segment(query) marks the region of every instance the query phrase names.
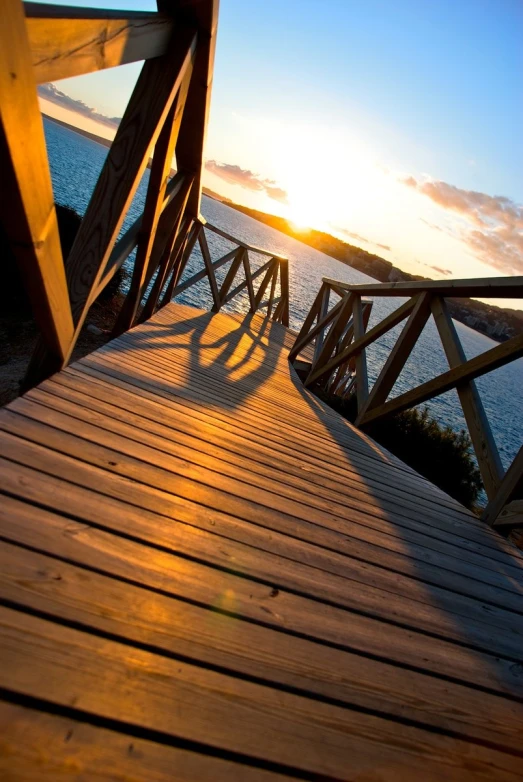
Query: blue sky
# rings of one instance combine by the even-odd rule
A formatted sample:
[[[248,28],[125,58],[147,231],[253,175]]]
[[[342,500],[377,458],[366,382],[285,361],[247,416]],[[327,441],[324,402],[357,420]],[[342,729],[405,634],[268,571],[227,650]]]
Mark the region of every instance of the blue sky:
[[[523,3],[518,0],[365,0],[221,0],[214,88],[207,148],[207,184],[234,200],[342,234],[364,237],[367,250],[378,243],[391,251],[381,253],[410,270],[435,276],[422,266],[437,267],[464,276],[523,272],[523,218],[518,208],[523,202],[523,102],[520,95],[523,78]],[[121,115],[139,68],[134,65],[59,83],[59,89],[110,116]],[[154,10],[157,4],[151,0],[93,1],[69,4]],[[270,197],[284,191],[288,199]],[[492,257],[499,249],[505,260]],[[496,195],[511,201],[493,201]]]

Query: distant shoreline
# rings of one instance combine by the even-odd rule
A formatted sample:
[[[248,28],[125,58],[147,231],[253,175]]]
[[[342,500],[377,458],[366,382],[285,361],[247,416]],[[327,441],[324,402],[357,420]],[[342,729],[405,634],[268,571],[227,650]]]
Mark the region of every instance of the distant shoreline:
[[[42,111],[42,116],[51,121],[91,140],[108,148],[112,145],[112,140],[106,139],[105,138],[89,132],[46,114]]]

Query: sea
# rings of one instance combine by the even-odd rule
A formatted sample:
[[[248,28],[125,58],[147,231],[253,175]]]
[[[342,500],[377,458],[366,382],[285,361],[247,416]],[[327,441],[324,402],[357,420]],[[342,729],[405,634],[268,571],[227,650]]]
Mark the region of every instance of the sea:
[[[323,276],[350,283],[377,282],[366,275],[216,200],[203,196],[201,211],[206,220],[245,242],[289,258],[290,293],[290,328],[299,329],[319,289]],[[57,202],[72,207],[83,215],[108,152],[108,148],[44,117],[44,125],[55,198]],[[476,381],[504,466],[508,467],[521,445],[523,438],[523,358],[480,378]],[[434,323],[431,317],[390,396],[401,394],[447,370],[448,366]],[[457,431],[466,428],[457,393],[452,390],[427,403],[432,415],[442,423]],[[377,377],[400,330],[398,326],[368,348],[367,354],[370,383]],[[460,323],[455,324],[466,355],[471,358],[495,346],[492,340]],[[210,308],[212,302],[207,280],[179,295],[180,302],[203,308]],[[146,169],[122,228],[123,233],[143,210],[149,174]],[[369,328],[403,302],[397,298],[374,298]],[[212,258],[217,259],[234,246],[208,230],[207,235]],[[204,265],[198,248],[193,252],[184,277],[188,277]],[[248,301],[245,294],[230,302],[230,309],[242,312],[248,310]],[[263,264],[267,259],[250,253],[253,270]],[[127,274],[131,271],[134,256],[126,262]],[[222,268],[217,275],[219,281],[226,272]]]

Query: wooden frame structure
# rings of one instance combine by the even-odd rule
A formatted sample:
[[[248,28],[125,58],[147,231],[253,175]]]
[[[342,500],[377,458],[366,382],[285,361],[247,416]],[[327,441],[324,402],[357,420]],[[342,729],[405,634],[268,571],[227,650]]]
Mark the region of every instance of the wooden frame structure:
[[[41,335],[26,377],[26,389],[67,365],[90,307],[135,248],[136,254],[130,288],[113,329],[114,337],[145,320],[184,288],[179,282],[195,241],[199,241],[214,303],[215,311],[246,287],[252,312],[266,307],[268,316],[288,323],[288,276],[286,259],[261,251],[270,257],[259,291],[254,293],[253,282],[261,271],[251,274],[248,251],[258,251],[238,241],[235,254],[212,264],[200,214],[201,180],[205,134],[209,112],[219,0],[158,0],[159,13],[138,13],[53,6],[9,0],[2,6],[0,58],[0,160],[6,173],[0,215],[18,263]],[[42,121],[37,98],[37,84],[141,60],[145,62],[105,162],[67,262],[62,257]],[[152,164],[143,215],[119,238],[120,230],[151,154]],[[228,260],[232,261],[224,285],[218,290],[214,271]],[[245,282],[230,290],[240,266],[245,272]],[[275,284],[279,272],[281,297],[275,302]],[[271,292],[266,302],[261,300],[269,283]],[[174,156],[177,174],[170,176]]]
[[[358,414],[355,423],[361,428],[425,402],[453,388],[457,391],[489,503],[482,517],[493,526],[506,528],[523,525],[523,446],[505,474],[483,405],[474,380],[479,377],[523,356],[523,335],[516,336],[474,358],[467,360],[446,303],[448,296],[511,298],[523,297],[523,277],[485,279],[352,285],[325,278],[288,358],[302,374],[306,387],[317,387],[346,398],[356,393]],[[389,395],[432,313],[449,366],[449,370],[407,392],[388,400]],[[369,389],[366,356],[367,347],[403,321],[406,321],[374,385]],[[362,296],[411,297],[368,332],[367,327],[372,302],[364,301]],[[300,354],[314,343],[314,357],[312,361],[300,361]],[[337,303],[331,303],[331,293],[338,294]]]

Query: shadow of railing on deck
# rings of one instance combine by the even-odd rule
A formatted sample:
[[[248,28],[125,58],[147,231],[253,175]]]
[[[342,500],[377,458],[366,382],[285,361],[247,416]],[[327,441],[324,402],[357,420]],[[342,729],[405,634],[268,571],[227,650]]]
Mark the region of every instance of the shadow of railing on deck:
[[[340,519],[339,531],[344,536],[345,554],[367,561],[368,584],[384,565],[398,574],[398,586],[390,591],[391,607],[387,620],[386,591],[383,595],[385,609],[381,619],[444,641],[450,657],[459,656],[454,673],[447,667],[443,678],[454,678],[477,687],[488,689],[519,699],[523,698],[523,559],[520,553],[475,516],[356,429],[306,389],[297,374],[293,373],[295,386],[306,402],[316,426],[304,421],[304,429],[310,433],[311,443],[321,429],[338,446],[332,473],[340,477],[340,495],[345,494],[346,512]],[[295,345],[306,346],[308,335],[321,335],[312,364],[296,360],[300,352],[296,347],[291,350],[291,358],[308,381],[323,377],[324,382],[332,382],[344,391],[356,393],[361,407],[368,398],[366,368],[360,352],[351,349],[351,340],[365,347],[366,341],[358,286],[342,286],[339,290],[341,300],[329,320],[329,306],[323,306],[325,285],[340,286],[327,279]],[[392,607],[399,594],[406,596],[412,607],[412,616],[395,614]],[[409,302],[383,322],[389,328],[408,314],[414,305]],[[425,605],[431,607],[421,626],[417,626],[416,609],[423,610]],[[379,286],[368,286],[362,293],[372,295]],[[452,329],[445,312],[446,335]],[[361,610],[365,614],[370,609],[362,599]],[[427,667],[420,652],[419,668]],[[342,486],[342,474],[347,476],[348,486]],[[429,670],[430,675],[442,676],[441,671]],[[331,374],[326,374],[320,366],[321,360]],[[380,324],[371,331],[383,333]],[[359,380],[359,390],[353,380],[355,375]],[[346,340],[337,351],[337,342]],[[396,357],[396,377],[400,362]]]

